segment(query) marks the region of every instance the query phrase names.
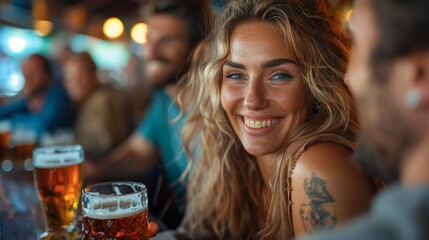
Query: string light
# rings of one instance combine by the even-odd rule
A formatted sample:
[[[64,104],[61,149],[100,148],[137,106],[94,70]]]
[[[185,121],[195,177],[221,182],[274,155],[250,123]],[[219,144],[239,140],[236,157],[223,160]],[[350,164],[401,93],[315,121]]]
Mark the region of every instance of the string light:
[[[37,35],[42,36],[47,36],[48,34],[52,32],[53,28],[53,24],[51,21],[45,20],[35,20],[34,23],[34,29]]]
[[[103,25],[103,31],[104,33],[107,37],[112,39],[117,38],[122,34],[124,30],[124,26],[121,20],[117,18],[108,18]]]
[[[131,37],[136,43],[143,44],[147,42],[147,24],[143,23],[138,23],[134,25],[131,30]]]

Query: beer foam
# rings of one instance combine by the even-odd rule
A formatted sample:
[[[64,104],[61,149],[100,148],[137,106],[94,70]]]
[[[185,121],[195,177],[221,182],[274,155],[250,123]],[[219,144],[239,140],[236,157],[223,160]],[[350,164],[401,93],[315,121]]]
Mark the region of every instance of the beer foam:
[[[106,208],[102,208],[94,210],[90,210],[86,209],[84,216],[89,217],[95,219],[106,220],[111,219],[115,219],[124,218],[136,215],[141,213],[147,210],[147,206],[145,207],[144,207],[140,205],[140,207],[126,208],[128,209],[121,208],[117,208],[112,211],[112,209]]]
[[[10,121],[6,120],[2,120],[1,122],[0,120],[0,133],[9,132],[11,131],[12,127],[12,125]]]
[[[30,128],[24,127],[19,127],[14,129],[11,135],[11,140],[10,140],[12,143],[20,145],[25,144],[35,144],[37,139],[37,134],[35,130]]]
[[[78,164],[83,162],[84,160],[82,154],[82,152],[69,152],[67,153],[52,153],[44,154],[46,153],[36,154],[38,153],[33,154],[33,163],[34,167],[42,168],[59,167],[63,167]]]
[[[133,195],[126,196],[124,195],[120,196],[110,195],[106,195],[101,199],[94,199],[88,202],[88,205],[83,204],[82,208],[84,215],[96,219],[115,219],[129,217],[134,215],[139,214],[144,211],[148,208],[147,200],[142,202],[141,193]]]

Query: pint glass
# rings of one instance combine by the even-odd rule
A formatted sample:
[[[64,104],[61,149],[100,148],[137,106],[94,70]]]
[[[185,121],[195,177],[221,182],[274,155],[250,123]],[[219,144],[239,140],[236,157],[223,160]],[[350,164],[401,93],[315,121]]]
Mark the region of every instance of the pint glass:
[[[134,239],[147,240],[148,214],[148,202],[146,186],[140,183],[134,182],[107,182],[89,186],[83,189],[82,194],[82,209],[83,213],[82,234],[84,240],[107,239],[111,240]]]
[[[7,121],[0,121],[0,160],[2,163],[5,159],[8,153],[8,146],[11,128],[11,123]]]
[[[32,153],[35,147],[36,147],[37,135],[36,131],[34,129],[20,126],[22,127],[16,127],[11,133],[8,145],[9,149],[9,156],[13,163],[13,169],[20,171],[20,170],[33,171],[32,160]]]
[[[66,232],[76,232],[76,211],[80,198],[83,180],[83,163],[84,159],[82,147],[78,145],[72,146],[60,146],[44,147],[35,149],[33,153],[34,174],[34,178],[40,200],[44,209],[47,218],[48,236],[62,235]],[[48,238],[53,240],[53,237]]]

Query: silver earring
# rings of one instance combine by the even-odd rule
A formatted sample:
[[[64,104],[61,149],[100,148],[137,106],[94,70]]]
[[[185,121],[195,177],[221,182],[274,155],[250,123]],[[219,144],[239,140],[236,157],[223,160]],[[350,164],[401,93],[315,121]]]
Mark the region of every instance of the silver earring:
[[[421,97],[420,92],[414,88],[413,88],[406,90],[404,97],[404,102],[406,107],[411,110],[414,109],[416,109],[420,103]]]

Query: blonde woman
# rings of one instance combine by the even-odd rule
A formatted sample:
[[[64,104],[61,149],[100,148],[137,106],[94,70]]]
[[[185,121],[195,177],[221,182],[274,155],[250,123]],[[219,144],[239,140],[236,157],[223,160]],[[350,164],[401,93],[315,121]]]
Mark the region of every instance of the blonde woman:
[[[206,58],[199,58],[200,68],[189,76],[181,96],[187,119],[183,134],[185,146],[193,156],[189,170],[188,205],[180,231],[192,239],[282,239],[332,228],[367,210],[372,197],[376,190],[370,178],[358,170],[350,160],[358,127],[353,101],[343,81],[349,50],[348,42],[337,21],[330,15],[325,2],[290,0],[232,0],[224,9],[218,18],[211,38],[203,53]]]

